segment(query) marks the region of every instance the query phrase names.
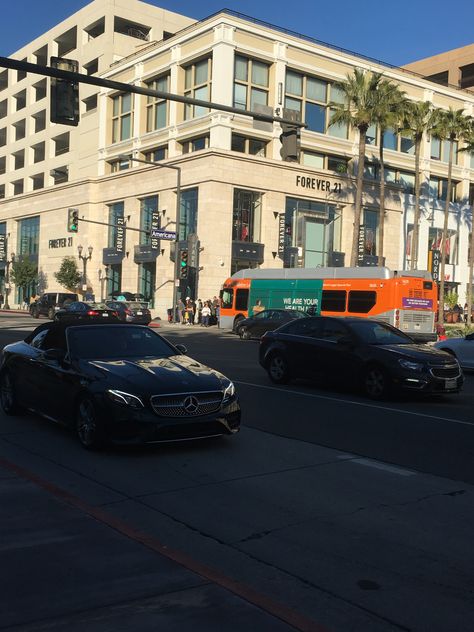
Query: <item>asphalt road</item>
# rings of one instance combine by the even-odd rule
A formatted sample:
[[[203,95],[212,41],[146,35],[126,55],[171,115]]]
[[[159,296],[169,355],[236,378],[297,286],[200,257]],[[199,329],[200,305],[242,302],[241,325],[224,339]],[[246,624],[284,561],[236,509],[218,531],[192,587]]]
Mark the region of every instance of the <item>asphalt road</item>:
[[[473,376],[468,376],[463,394],[434,400],[409,400],[373,403],[344,388],[337,392],[302,383],[274,388],[256,361],[257,345],[213,329],[166,327],[161,331],[172,341],[184,343],[192,356],[222,370],[236,382],[243,409],[243,432],[231,439],[137,449],[112,449],[98,455],[85,452],[67,431],[36,417],[7,418],[0,414],[0,498],[4,519],[0,523],[0,565],[8,580],[0,598],[0,630],[176,630],[297,630],[369,632],[411,631],[416,632],[464,632],[471,628],[474,615],[474,553],[472,549],[473,497]],[[23,336],[33,325],[28,318],[0,316],[0,346]]]

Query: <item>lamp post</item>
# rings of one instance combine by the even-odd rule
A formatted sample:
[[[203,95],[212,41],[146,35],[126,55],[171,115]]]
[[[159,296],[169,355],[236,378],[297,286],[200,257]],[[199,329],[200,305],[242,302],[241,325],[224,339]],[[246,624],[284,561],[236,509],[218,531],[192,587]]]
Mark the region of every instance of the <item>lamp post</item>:
[[[173,286],[172,311],[172,322],[175,322],[176,318],[177,287],[176,283],[178,279],[179,261],[178,245],[179,241],[180,216],[181,200],[181,167],[175,165],[163,164],[156,162],[147,161],[129,156],[123,155],[119,155],[119,159],[137,162],[160,168],[167,168],[175,170],[177,175],[176,192],[176,227],[175,250],[175,258]]]
[[[10,265],[14,264],[15,260],[15,254],[11,252],[10,256],[10,260],[7,259],[5,263],[6,268],[5,273],[5,300],[4,309],[10,309],[9,302],[8,298],[10,293],[10,275],[9,273],[10,269]]]
[[[87,279],[86,275],[87,265],[87,261],[91,259],[92,255],[93,247],[91,246],[88,247],[88,255],[82,255],[83,249],[83,245],[78,245],[77,249],[78,251],[78,256],[81,261],[82,259],[83,265],[82,288],[84,292],[87,288]]]

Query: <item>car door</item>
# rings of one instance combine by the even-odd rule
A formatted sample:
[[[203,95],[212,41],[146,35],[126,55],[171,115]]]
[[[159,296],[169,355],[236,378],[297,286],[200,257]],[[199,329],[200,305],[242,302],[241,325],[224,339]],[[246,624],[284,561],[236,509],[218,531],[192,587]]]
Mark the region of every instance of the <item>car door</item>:
[[[252,337],[261,337],[265,331],[265,322],[270,311],[267,310],[254,314],[249,322],[246,326]]]
[[[357,372],[357,357],[354,352],[355,338],[350,329],[342,320],[335,318],[328,317],[324,319],[320,342],[320,356],[324,373],[330,380],[335,381],[353,379]]]
[[[36,360],[36,372],[35,379],[38,394],[35,408],[44,414],[58,421],[73,422],[73,405],[76,394],[80,387],[80,377],[70,363],[47,357],[46,352],[51,349],[60,349],[67,353],[67,348],[65,328],[59,325],[52,328],[42,342],[41,347],[41,353]]]
[[[319,340],[322,327],[322,317],[315,317],[313,318],[304,318],[293,321],[286,326],[283,330],[276,332],[275,336],[284,344],[285,354],[290,366],[291,376],[312,379],[320,376],[320,367]]]

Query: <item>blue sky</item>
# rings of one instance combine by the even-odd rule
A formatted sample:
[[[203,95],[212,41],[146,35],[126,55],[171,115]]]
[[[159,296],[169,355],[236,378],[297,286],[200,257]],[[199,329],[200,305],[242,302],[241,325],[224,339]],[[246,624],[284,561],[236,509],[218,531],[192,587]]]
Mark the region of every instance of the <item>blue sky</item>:
[[[315,38],[321,41],[393,64],[399,65],[451,49],[474,43],[474,0],[393,0],[389,2],[382,0],[339,0],[335,1],[307,0],[283,2],[279,0],[240,0],[180,0],[147,0],[152,4],[199,20],[223,8],[227,8]],[[0,25],[0,56],[7,56],[87,4],[89,0],[1,0],[2,18]],[[454,8],[454,16],[449,13],[450,7]]]

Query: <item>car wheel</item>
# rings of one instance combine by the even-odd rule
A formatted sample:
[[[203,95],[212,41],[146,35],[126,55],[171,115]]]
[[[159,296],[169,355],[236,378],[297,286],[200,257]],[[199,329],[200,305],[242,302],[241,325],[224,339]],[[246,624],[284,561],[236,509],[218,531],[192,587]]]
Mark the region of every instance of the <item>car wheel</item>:
[[[103,428],[102,424],[98,416],[95,404],[91,398],[86,396],[79,401],[76,412],[76,432],[81,445],[88,450],[97,450],[103,447],[105,440]]]
[[[269,361],[267,370],[270,378],[272,382],[279,384],[285,384],[289,382],[290,378],[289,367],[287,361],[284,356],[279,353],[274,353],[271,357]]]
[[[31,313],[32,317],[38,319],[39,317],[39,313],[38,309],[34,308]]]
[[[14,381],[9,371],[4,371],[0,377],[0,401],[1,407],[5,414],[13,416],[19,413],[21,409],[17,402]]]
[[[239,330],[239,324],[240,324],[242,320],[244,320],[243,316],[240,316],[235,319],[233,327],[234,332],[238,332]]]
[[[238,333],[241,340],[248,340],[251,338],[251,334],[247,327],[246,326],[242,326],[238,329]]]
[[[50,320],[54,320],[55,312],[54,308],[49,308],[48,311],[48,317]]]
[[[388,394],[390,390],[390,383],[389,378],[385,370],[378,366],[375,365],[368,367],[364,375],[363,382],[364,391],[369,398],[377,400],[384,399]]]

